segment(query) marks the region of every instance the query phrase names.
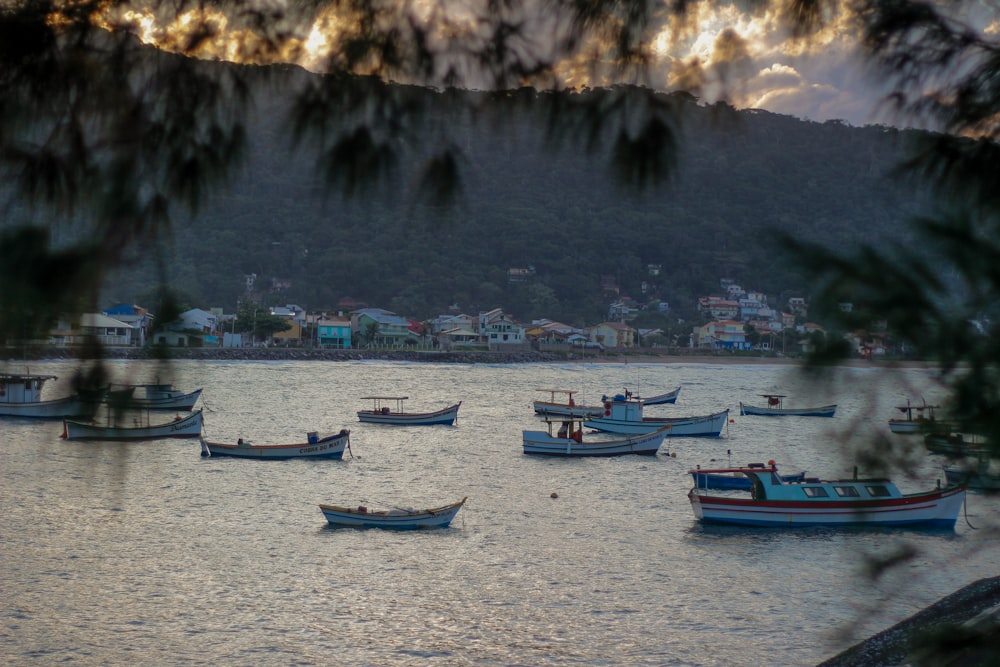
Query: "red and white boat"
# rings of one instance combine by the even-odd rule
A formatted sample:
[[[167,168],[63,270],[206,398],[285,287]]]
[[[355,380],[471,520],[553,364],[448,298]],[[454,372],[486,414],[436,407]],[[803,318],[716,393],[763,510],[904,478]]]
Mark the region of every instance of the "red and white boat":
[[[704,488],[692,488],[688,496],[697,519],[707,523],[778,527],[867,525],[876,526],[905,526],[953,528],[965,500],[966,490],[964,486],[938,488],[928,492],[904,494],[889,480],[880,478],[835,480],[825,481],[810,477],[798,483],[781,479],[775,466],[764,469],[753,467],[699,470],[704,473],[745,475],[751,482],[751,493],[741,492],[727,495],[713,494]]]

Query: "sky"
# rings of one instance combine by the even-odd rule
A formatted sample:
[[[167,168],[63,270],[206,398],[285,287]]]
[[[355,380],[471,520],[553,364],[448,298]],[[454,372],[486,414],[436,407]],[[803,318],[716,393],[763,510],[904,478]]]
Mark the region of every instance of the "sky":
[[[907,125],[882,102],[887,91],[858,55],[858,31],[845,13],[826,14],[823,27],[808,43],[790,41],[781,16],[765,4],[749,2],[693,2],[688,13],[690,32],[679,32],[675,23],[651,24],[646,44],[651,61],[642,76],[629,75],[623,80],[618,70],[600,59],[601,47],[584,43],[577,58],[564,59],[554,67],[556,85],[565,88],[595,87],[619,82],[640,84],[661,90],[691,89],[703,102],[725,101],[738,108],[755,108],[820,122],[838,120],[857,126],[872,124]],[[170,35],[176,35],[205,18],[213,28],[214,36],[199,43],[200,56],[240,62],[258,58],[247,54],[255,40],[250,31],[241,28],[221,14],[187,12],[158,22],[149,11],[137,10],[121,15],[145,41],[169,48]],[[457,34],[475,34],[478,25],[471,8],[482,6],[480,0],[433,2],[429,0],[392,0],[392,10],[418,23],[435,26],[429,42],[432,49]],[[322,54],[334,35],[348,34],[357,22],[341,9],[318,14],[270,57],[295,63],[314,71],[323,70]],[[510,21],[528,23],[536,38],[511,44],[530,66],[533,53],[544,54],[565,35],[564,22],[547,10],[543,0],[524,0],[531,9],[509,16]],[[467,88],[492,88],[488,74],[457,67]],[[257,0],[267,5],[284,6],[284,0]],[[988,12],[977,0],[968,4]],[[406,82],[405,77],[397,76],[394,80]]]

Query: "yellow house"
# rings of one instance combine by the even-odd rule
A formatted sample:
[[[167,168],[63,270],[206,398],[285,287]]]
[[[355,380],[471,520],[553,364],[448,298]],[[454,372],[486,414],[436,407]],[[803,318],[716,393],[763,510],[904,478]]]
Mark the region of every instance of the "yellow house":
[[[635,329],[621,322],[605,322],[595,326],[590,329],[590,340],[597,342],[603,345],[605,349],[629,349],[635,346],[637,337],[637,333]]]

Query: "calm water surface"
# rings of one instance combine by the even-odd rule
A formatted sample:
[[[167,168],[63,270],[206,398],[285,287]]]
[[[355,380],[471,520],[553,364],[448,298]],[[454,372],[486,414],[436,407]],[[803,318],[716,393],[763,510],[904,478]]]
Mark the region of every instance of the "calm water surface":
[[[139,443],[65,442],[58,422],[0,421],[0,511],[1,659],[6,664],[417,665],[811,665],[847,646],[846,629],[861,638],[896,622],[970,581],[998,574],[997,550],[984,545],[1000,502],[972,494],[955,531],[713,529],[696,523],[686,496],[692,466],[724,463],[776,460],[781,467],[827,477],[851,474],[853,447],[881,432],[894,447],[911,446],[918,452],[916,478],[895,475],[904,492],[930,488],[941,476],[941,458],[924,454],[920,440],[887,435],[892,406],[909,398],[941,396],[930,372],[850,369],[812,386],[789,367],[737,365],[449,365],[366,362],[177,362],[172,380],[182,390],[204,387],[205,433],[212,440],[247,438],[259,444],[303,441],[306,432],[351,429],[351,452],[343,461],[263,462],[201,457],[196,439]],[[651,396],[684,385],[677,405],[646,408],[649,415],[696,415],[728,407],[733,411],[724,438],[668,440],[658,456],[555,461],[521,454],[520,432],[539,424],[530,407],[539,387],[575,389],[586,404],[625,387]],[[470,497],[450,529],[407,533],[328,528],[316,504],[431,506]],[[411,411],[463,401],[455,427],[393,427],[359,424],[355,415],[366,395],[408,395]],[[835,419],[738,417],[739,401],[759,403],[764,392],[787,393],[789,407],[839,403]],[[903,544],[920,548],[920,556],[874,584],[863,575],[864,558],[889,552]],[[116,362],[117,381],[152,381],[158,369],[150,363]],[[70,363],[33,363],[29,370],[60,375],[47,397],[67,394]]]

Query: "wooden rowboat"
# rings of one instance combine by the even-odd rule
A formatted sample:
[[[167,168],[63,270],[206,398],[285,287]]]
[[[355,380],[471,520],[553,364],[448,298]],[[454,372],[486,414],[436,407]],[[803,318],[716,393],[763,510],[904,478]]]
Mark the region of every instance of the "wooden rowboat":
[[[91,439],[96,440],[148,440],[166,438],[192,438],[200,436],[203,424],[202,411],[198,410],[185,417],[177,417],[172,421],[160,424],[151,424],[138,422],[128,426],[119,424],[102,425],[68,420],[64,420],[64,430],[62,437],[69,440]]]
[[[402,408],[402,401],[408,400],[408,397],[391,397],[369,396],[361,400],[373,400],[373,408],[369,410],[361,410],[357,412],[359,421],[366,423],[397,425],[452,425],[456,421],[458,412],[461,402],[452,405],[435,411],[427,412],[405,412]],[[395,402],[395,409],[391,408],[388,403]]]
[[[269,445],[255,445],[241,438],[235,443],[208,442],[201,437],[202,457],[223,456],[264,460],[282,460],[294,458],[317,458],[342,459],[345,450],[350,448],[349,430],[343,429],[338,433],[322,436],[315,432],[308,432],[306,442],[302,443]]]
[[[341,527],[372,528],[407,530],[447,527],[466,501],[467,496],[460,501],[440,507],[425,509],[393,508],[386,510],[372,510],[363,505],[352,508],[322,504],[318,505],[330,525]]]
[[[769,416],[799,416],[822,417],[833,417],[837,408],[836,404],[810,408],[784,408],[783,403],[784,395],[760,395],[767,399],[767,407],[758,407],[740,403],[740,415]]]
[[[545,420],[549,431],[527,430],[522,431],[523,453],[528,454],[567,457],[598,457],[619,456],[628,454],[655,455],[669,431],[667,427],[650,433],[609,437],[604,434],[584,434],[582,419],[566,417]],[[559,430],[553,435],[554,425],[559,425]]]

